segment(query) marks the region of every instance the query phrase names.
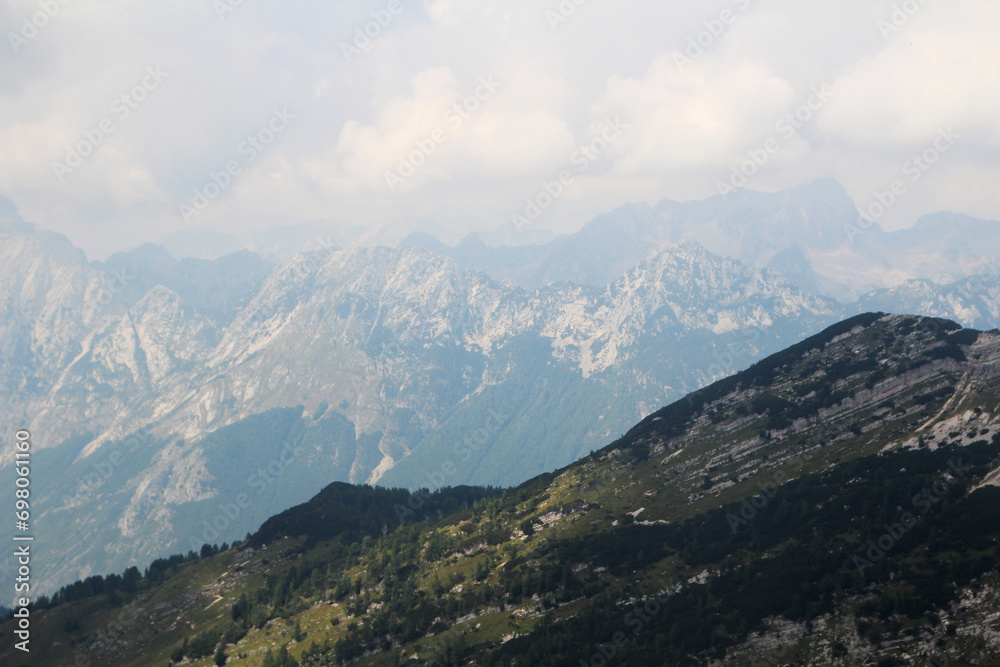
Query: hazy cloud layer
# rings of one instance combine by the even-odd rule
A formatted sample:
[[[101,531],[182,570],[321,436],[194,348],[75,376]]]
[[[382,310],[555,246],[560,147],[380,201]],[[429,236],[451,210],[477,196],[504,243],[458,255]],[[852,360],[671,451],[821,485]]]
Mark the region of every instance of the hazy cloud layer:
[[[17,202],[24,217],[66,234],[96,256],[192,226],[234,232],[316,219],[369,225],[434,223],[456,232],[502,226],[548,183],[569,169],[573,180],[532,225],[559,232],[572,230],[594,215],[627,201],[708,197],[769,140],[777,146],[746,186],[770,191],[824,175],[839,178],[861,207],[900,174],[901,165],[933,144],[938,131],[949,128],[960,137],[882,221],[889,228],[908,226],[921,214],[946,208],[999,219],[1000,114],[1000,6],[989,0],[875,2],[800,0],[720,0],[713,2],[574,0],[404,0],[268,3],[251,0],[184,0],[155,4],[128,0],[7,0],[0,5],[0,25],[5,35],[0,65],[0,192]],[[612,142],[602,142],[607,120],[627,126]]]

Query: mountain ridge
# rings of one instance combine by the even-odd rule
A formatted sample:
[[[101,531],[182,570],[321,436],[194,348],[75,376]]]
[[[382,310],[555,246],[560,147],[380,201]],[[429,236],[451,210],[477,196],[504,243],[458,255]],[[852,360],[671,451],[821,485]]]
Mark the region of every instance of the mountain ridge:
[[[98,637],[73,646],[45,645],[53,657],[116,655],[124,666],[172,661],[205,666],[221,650],[235,666],[270,664],[427,664],[588,664],[597,656],[607,665],[701,664],[746,665],[780,661],[822,665],[895,664],[902,660],[986,665],[1000,657],[1000,636],[992,620],[1000,593],[1000,489],[995,485],[1000,466],[1000,334],[969,330],[947,320],[870,312],[839,323],[648,416],[621,438],[568,466],[540,475],[512,489],[450,489],[432,493],[331,485],[309,502],[285,512],[241,544],[163,560],[125,587],[122,579],[81,582],[37,606],[34,626],[43,636]],[[366,536],[323,517],[351,516],[344,508],[366,506]],[[129,619],[127,633],[111,636],[101,629],[116,615]],[[179,614],[193,623],[189,628],[168,622]]]
[[[153,245],[91,263],[65,239],[21,225],[0,244],[3,321],[0,340],[1,417],[33,427],[39,448],[53,448],[50,475],[60,483],[43,491],[49,512],[40,522],[44,535],[72,528],[91,537],[85,554],[74,554],[67,576],[81,576],[136,560],[145,562],[201,538],[182,525],[202,511],[214,515],[258,475],[255,460],[271,448],[245,427],[277,414],[281,440],[306,447],[228,528],[227,539],[237,538],[275,513],[306,499],[330,479],[416,487],[441,478],[443,461],[450,461],[448,484],[511,484],[595,450],[659,406],[734,372],[820,327],[863,310],[905,311],[958,319],[985,329],[1000,323],[1000,278],[988,269],[951,286],[911,283],[871,294],[848,307],[796,287],[770,270],[712,254],[694,240],[681,240],[628,268],[609,285],[591,286],[561,282],[527,290],[425,249],[319,247],[276,265],[243,251],[214,260],[176,260]],[[830,183],[820,183],[816,220],[836,220],[830,211],[845,195]],[[774,267],[808,276],[812,260],[802,247]],[[728,206],[743,212],[776,198],[759,193],[734,195]],[[647,205],[635,208],[637,229],[663,227]],[[811,197],[808,189],[785,196],[785,225],[798,220],[792,202]],[[222,456],[238,432],[248,451],[245,461]],[[138,547],[134,554],[102,547],[117,542],[124,530]],[[15,258],[32,268],[33,283],[26,283]],[[615,215],[596,225],[605,232],[615,232]],[[492,251],[480,240],[466,245],[484,254]],[[306,481],[297,486],[282,480],[297,476]],[[720,204],[688,203],[707,210]],[[766,224],[760,215],[747,225]]]
[[[489,442],[453,472],[452,483],[516,481],[575,459],[669,396],[682,396],[690,369],[710,366],[714,355],[739,342],[741,354],[713,372],[722,372],[838,313],[823,300],[802,295],[779,280],[690,246],[673,249],[634,271],[618,285],[603,290],[563,284],[529,292],[465,270],[452,260],[420,250],[352,249],[302,254],[265,274],[230,316],[219,317],[192,306],[171,288],[158,284],[140,297],[141,289],[87,312],[77,302],[64,312],[76,313],[72,330],[53,329],[53,352],[34,346],[39,360],[27,393],[21,376],[7,377],[8,408],[36,418],[26,421],[41,448],[53,447],[49,486],[39,484],[46,509],[37,520],[42,539],[52,540],[76,516],[75,530],[90,536],[89,547],[62,565],[84,576],[132,560],[151,559],[198,539],[183,524],[199,512],[215,513],[238,494],[238,484],[255,474],[256,459],[271,447],[238,425],[254,423],[269,410],[281,410],[279,439],[305,443],[304,450],[227,530],[230,540],[256,527],[263,519],[307,498],[321,488],[320,479],[385,481],[415,487],[439,470],[433,461],[452,433],[487,428]],[[573,414],[602,404],[610,392],[619,396],[611,408],[585,415],[572,437],[551,429],[543,453],[526,466],[521,463],[526,434],[555,413]],[[653,369],[641,361],[642,351],[674,342],[690,348],[688,358],[659,360]],[[245,459],[224,460],[227,438],[245,438]],[[100,545],[119,542],[125,532],[139,552],[107,551]],[[86,480],[113,459],[120,462],[94,485]],[[91,264],[73,264],[82,276],[95,276]],[[751,337],[737,330],[747,322],[757,328]],[[491,414],[514,415],[501,423],[488,422]],[[312,481],[294,486],[283,480],[295,476]],[[86,290],[100,290],[100,279],[92,277]],[[709,309],[702,302],[709,294],[717,303]]]
[[[929,279],[939,283],[955,282],[973,275],[1000,252],[1000,223],[944,212],[922,216],[911,228],[887,232],[875,222],[865,221],[863,235],[854,233],[861,215],[852,199],[838,182],[827,177],[774,193],[737,189],[727,195],[685,202],[663,200],[656,204],[630,203],[594,218],[573,234],[563,235],[544,245],[487,247],[466,240],[451,248],[429,235],[407,238],[402,245],[413,243],[449,255],[468,267],[480,267],[496,279],[508,279],[528,288],[562,280],[597,286],[611,282],[632,266],[669,246],[688,240],[698,242],[714,254],[735,258],[755,268],[765,268],[783,253],[793,249],[802,258],[790,268],[778,262],[771,266],[803,290],[850,303],[872,290],[892,288],[911,279]]]
[[[13,316],[6,338],[6,416],[33,427],[40,447],[55,447],[49,475],[60,482],[42,490],[49,512],[39,520],[43,536],[72,528],[92,538],[62,576],[82,576],[137,560],[142,563],[203,538],[183,525],[200,513],[214,515],[257,475],[255,460],[271,447],[246,430],[247,457],[229,461],[213,449],[230,436],[212,435],[279,410],[282,439],[306,443],[306,447],[228,528],[226,539],[235,539],[282,509],[307,499],[329,479],[416,487],[441,478],[443,461],[452,461],[447,483],[510,484],[569,462],[615,437],[643,415],[851,313],[831,301],[803,293],[774,275],[710,253],[690,240],[641,262],[608,287],[590,287],[561,283],[529,291],[462,268],[458,263],[427,251],[380,248],[313,251],[260,274],[264,261],[245,254],[213,262],[178,262],[152,247],[140,251],[161,258],[147,276],[124,254],[95,267],[65,241],[62,257],[15,233],[0,252],[35,247],[57,276],[75,276],[63,286],[40,285],[48,305],[23,307],[9,291]],[[996,317],[990,298],[1000,281],[986,274],[952,290],[942,301],[930,299],[942,290],[928,287],[920,299],[899,295],[872,297],[867,305],[885,309],[907,298],[915,310],[946,316],[959,312],[987,325]],[[220,276],[233,296],[229,305],[200,301],[200,290],[185,291],[193,271]],[[139,551],[109,550],[100,545],[116,543],[125,530]],[[295,486],[280,480],[294,477],[309,481]]]

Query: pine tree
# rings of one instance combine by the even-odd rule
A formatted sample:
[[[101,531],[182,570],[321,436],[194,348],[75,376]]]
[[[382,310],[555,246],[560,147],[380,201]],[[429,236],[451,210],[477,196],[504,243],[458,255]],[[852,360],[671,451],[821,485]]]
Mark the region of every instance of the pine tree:
[[[276,667],[299,667],[299,663],[290,655],[286,646],[282,646],[276,659]]]

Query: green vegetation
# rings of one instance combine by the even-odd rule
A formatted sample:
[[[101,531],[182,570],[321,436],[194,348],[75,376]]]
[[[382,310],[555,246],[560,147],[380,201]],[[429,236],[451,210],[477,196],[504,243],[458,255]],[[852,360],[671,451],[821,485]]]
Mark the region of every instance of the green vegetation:
[[[940,321],[871,316],[849,321],[651,416],[621,439],[576,464],[508,490],[461,487],[431,493],[332,484],[308,502],[275,516],[241,544],[161,559],[145,570],[78,581],[37,606],[36,631],[48,638],[45,659],[72,665],[73,650],[124,665],[415,665],[702,665],[713,659],[736,665],[861,661],[891,665],[902,656],[947,655],[949,664],[985,664],[1000,657],[973,632],[1000,600],[1000,487],[981,484],[1000,466],[1000,390],[972,364],[969,346],[982,340]],[[116,610],[126,610],[149,623],[127,633],[105,632]]]

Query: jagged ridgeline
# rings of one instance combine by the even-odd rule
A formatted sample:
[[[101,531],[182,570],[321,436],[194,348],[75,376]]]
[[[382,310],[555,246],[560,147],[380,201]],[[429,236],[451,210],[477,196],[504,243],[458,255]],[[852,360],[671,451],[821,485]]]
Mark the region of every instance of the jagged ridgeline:
[[[997,327],[1000,282],[996,265],[982,258],[1000,243],[999,225],[955,216],[932,219],[904,234],[867,234],[863,258],[846,239],[843,224],[857,220],[853,201],[836,183],[822,182],[786,194],[737,193],[702,204],[624,207],[571,235],[540,246],[488,247],[473,237],[458,246],[335,248],[332,241],[276,264],[246,250],[210,259],[174,259],[163,247],[147,245],[92,263],[65,238],[22,222],[10,201],[0,206],[0,331],[0,422],[27,425],[38,443],[34,458],[45,475],[33,481],[38,547],[51,560],[34,583],[46,593],[93,573],[117,572],[208,543],[237,541],[271,516],[306,501],[334,480],[402,487],[476,485],[510,486],[571,463],[619,437],[645,415],[845,317],[876,310],[960,318],[967,326]],[[842,304],[829,296],[851,299],[882,281],[907,275],[944,281],[969,276],[952,286],[921,281],[870,293],[860,301]],[[0,524],[0,542],[13,537],[14,524]],[[59,548],[72,533],[75,549]]]
[[[85,580],[36,605],[33,627],[41,641],[31,664],[200,665],[785,665],[1000,665],[1000,634],[995,621],[1000,595],[1000,332],[976,332],[944,320],[871,313],[852,318],[649,416],[622,438],[572,465],[508,490],[462,487],[432,494],[337,484],[271,520],[245,541],[159,561],[147,570]],[[8,651],[2,664],[28,664]]]

